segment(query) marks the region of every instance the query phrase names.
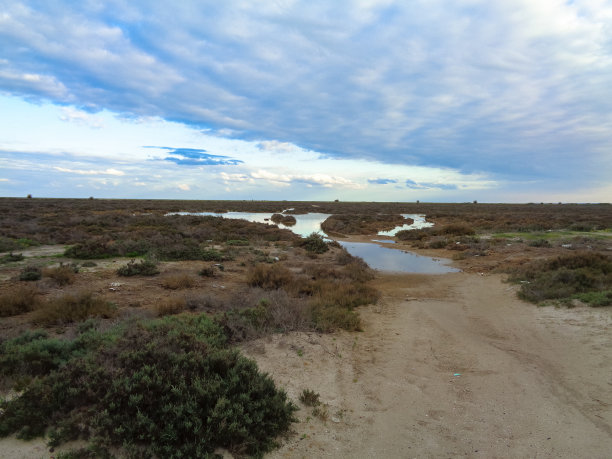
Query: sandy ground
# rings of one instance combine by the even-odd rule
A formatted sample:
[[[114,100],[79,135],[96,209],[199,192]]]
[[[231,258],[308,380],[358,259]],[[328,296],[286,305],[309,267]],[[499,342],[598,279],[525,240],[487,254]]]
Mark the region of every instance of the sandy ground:
[[[360,311],[366,328],[362,333],[334,335],[302,334],[276,336],[251,343],[246,352],[296,400],[305,387],[321,394],[324,415],[315,416],[310,408],[302,407],[294,431],[270,457],[365,457],[513,457],[612,458],[612,310],[581,308],[571,309],[539,308],[516,299],[514,287],[502,282],[501,276],[461,273],[436,276],[412,275],[380,275],[376,283],[385,294],[380,304]]]
[[[612,458],[612,308],[577,308],[573,309],[539,308],[516,299],[515,286],[502,282],[502,275],[488,275],[484,266],[464,266],[473,272],[439,275],[379,274],[375,283],[384,295],[378,304],[360,309],[364,332],[323,335],[315,333],[297,333],[267,337],[244,345],[245,353],[256,360],[262,370],[268,372],[296,403],[303,388],[318,392],[323,403],[316,412],[300,404],[299,419],[288,438],[280,439],[280,448],[269,455],[273,458],[331,457],[362,458],[429,457]],[[58,452],[49,452],[41,440],[25,443],[12,438],[0,440],[0,458],[51,458]],[[130,279],[114,295],[133,295]],[[103,276],[96,281],[107,292],[109,280]],[[231,277],[231,272],[211,282],[218,283]]]

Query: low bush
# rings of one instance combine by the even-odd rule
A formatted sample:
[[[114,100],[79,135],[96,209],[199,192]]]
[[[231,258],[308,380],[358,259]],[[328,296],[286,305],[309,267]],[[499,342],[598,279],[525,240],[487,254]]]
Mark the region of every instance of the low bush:
[[[64,254],[66,257],[78,259],[97,259],[108,258],[120,255],[116,247],[112,246],[109,241],[102,239],[88,239],[86,242],[78,243],[66,250]]]
[[[544,239],[538,239],[530,241],[528,245],[531,247],[535,247],[550,248],[551,246],[550,242],[548,240]]]
[[[401,230],[396,233],[395,236],[398,240],[404,241],[413,240],[418,241],[422,241],[428,239],[432,234],[432,230]]]
[[[217,448],[226,448],[234,454],[260,456],[274,446],[274,438],[288,429],[294,418],[295,407],[282,390],[278,390],[270,377],[259,372],[255,363],[239,355],[237,351],[224,348],[225,339],[219,327],[203,316],[176,317],[139,322],[97,336],[104,345],[82,347],[80,352],[74,352],[74,341],[54,348],[46,336],[26,337],[20,345],[13,340],[11,350],[27,348],[36,342],[49,348],[49,353],[57,357],[57,362],[52,362],[26,386],[22,395],[9,401],[1,400],[0,437],[16,433],[19,438],[26,439],[42,435],[48,430],[51,445],[55,446],[80,437],[90,442],[89,451],[97,451],[96,457],[110,457],[111,453],[124,457],[210,457]],[[3,344],[0,360],[8,350]]]
[[[216,322],[223,328],[226,334],[232,342],[240,342],[260,337],[273,332],[280,333],[299,330],[311,330],[315,328],[312,319],[311,306],[307,300],[302,298],[292,298],[284,290],[275,290],[258,295],[255,290],[249,295],[243,296],[242,300],[251,301],[254,306],[244,306],[240,300],[234,299],[228,302],[229,309],[215,318]],[[255,300],[254,296],[260,299]]]
[[[281,264],[258,264],[247,271],[247,282],[250,286],[263,288],[264,289],[277,289],[288,285],[293,282],[294,277],[292,272]]]
[[[350,310],[362,305],[377,303],[380,294],[377,290],[370,286],[359,282],[354,282],[350,283],[344,282],[320,281],[314,284],[314,304],[318,306],[332,307],[333,306]]]
[[[22,261],[24,258],[23,254],[15,254],[11,252],[1,257],[0,258],[0,263],[8,263],[13,262]]]
[[[49,300],[44,303],[32,314],[31,321],[36,324],[47,326],[83,321],[91,317],[95,317],[110,318],[115,316],[117,311],[115,305],[99,297],[88,291],[82,291],[75,293],[67,293],[55,298]]]
[[[42,279],[42,270],[35,266],[27,266],[20,271],[19,280],[24,281],[36,281]]]
[[[78,268],[72,266],[60,264],[60,266],[52,268],[45,268],[42,272],[43,276],[53,279],[56,283],[60,286],[68,285],[73,283],[75,278],[75,268],[78,272]]]
[[[212,266],[206,266],[208,267],[204,267],[199,271],[199,275],[206,277],[215,277],[216,273],[216,271],[214,267]]]
[[[247,240],[240,239],[236,240],[229,240],[224,243],[229,246],[246,246],[250,245],[250,242]]]
[[[226,258],[223,254],[218,251],[214,249],[208,249],[202,251],[199,258],[197,259],[200,259],[204,261],[218,261],[216,262],[226,261]]]
[[[428,243],[427,247],[433,249],[441,249],[446,248],[447,244],[448,246],[448,241],[444,239],[438,239],[440,240],[435,240]]]
[[[195,279],[191,276],[187,274],[173,274],[162,279],[161,283],[164,288],[173,290],[190,288],[195,285]]]
[[[321,254],[326,252],[330,249],[327,244],[323,239],[321,235],[317,233],[311,233],[309,236],[303,239],[300,244],[306,251],[310,253]]]
[[[304,389],[299,396],[299,400],[305,405],[311,407],[320,405],[320,395],[317,393],[309,389]]]
[[[169,315],[178,314],[184,311],[187,307],[187,300],[183,297],[172,297],[168,298],[165,298],[159,301],[156,306],[156,313],[158,317]]]
[[[376,234],[380,231],[387,231],[401,225],[414,223],[412,219],[406,218],[399,214],[386,214],[375,212],[371,213],[345,214],[335,214],[330,216],[321,224],[321,228],[328,234]]]
[[[362,331],[361,320],[355,311],[345,309],[338,306],[330,306],[316,305],[312,310],[314,324],[317,330],[323,332],[331,332],[339,329],[343,329],[349,331]]]
[[[607,290],[603,291],[591,292],[586,293],[576,294],[573,298],[577,299],[591,306],[595,307],[599,307],[608,306],[612,305],[612,290]]]
[[[152,276],[160,273],[155,262],[148,260],[142,260],[139,262],[137,264],[133,258],[132,260],[122,267],[117,270],[118,275],[127,277],[137,275],[148,276]]]
[[[0,296],[0,317],[7,317],[22,314],[33,310],[38,306],[40,302],[37,289],[29,286],[18,286],[7,291]]]
[[[552,259],[535,261],[512,272],[509,281],[521,282],[520,297],[532,302],[538,302],[550,299],[567,299],[580,294],[590,294],[585,298],[596,298],[592,296],[612,289],[612,257],[590,252],[560,256]]]
[[[277,224],[281,223],[282,224],[286,226],[291,226],[295,225],[297,221],[296,220],[294,216],[275,213],[270,218],[270,220]]]
[[[470,235],[474,235],[476,232],[474,228],[466,224],[458,223],[453,224],[449,224],[444,226],[439,229],[434,230],[435,233],[441,235],[451,235],[455,236]]]

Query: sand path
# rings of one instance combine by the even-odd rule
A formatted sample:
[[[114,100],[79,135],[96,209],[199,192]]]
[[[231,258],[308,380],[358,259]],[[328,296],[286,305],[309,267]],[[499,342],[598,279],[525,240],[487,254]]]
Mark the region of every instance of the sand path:
[[[612,311],[581,308],[572,310],[536,307],[516,299],[513,287],[503,283],[501,277],[459,273],[437,276],[411,275],[380,275],[376,282],[384,294],[381,304],[360,311],[366,328],[362,333],[331,336],[304,334],[272,337],[252,344],[247,351],[296,401],[302,389],[309,388],[319,393],[327,411],[327,420],[313,415],[311,408],[302,408],[293,434],[270,457],[525,457],[608,458],[612,456]]]

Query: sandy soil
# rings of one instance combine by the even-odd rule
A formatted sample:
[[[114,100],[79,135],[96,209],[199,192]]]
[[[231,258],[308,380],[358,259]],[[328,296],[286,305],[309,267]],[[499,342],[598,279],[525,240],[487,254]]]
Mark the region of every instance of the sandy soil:
[[[538,253],[511,253],[456,262],[465,272],[442,275],[378,274],[375,284],[384,294],[379,304],[360,309],[364,332],[323,335],[315,333],[295,333],[268,337],[245,344],[244,349],[296,402],[304,388],[319,393],[323,405],[316,411],[302,405],[290,436],[280,440],[281,446],[269,456],[273,458],[332,457],[370,458],[375,457],[511,457],[612,458],[612,309],[536,307],[516,299],[515,286],[504,283],[501,275],[489,274],[493,267]],[[154,297],[174,294],[159,285],[166,274],[180,272],[195,273],[202,265],[193,261],[165,265],[159,278],[139,280],[135,278],[120,279],[121,285],[111,291],[108,286],[117,280],[113,272],[120,260],[101,261],[97,270],[82,269],[78,280],[91,288],[137,310],[149,311]],[[0,440],[0,458],[51,458],[58,452],[49,452],[42,440],[26,443],[11,438]],[[236,261],[215,279],[199,279],[195,291],[228,292],[244,270]],[[14,328],[26,319],[4,319],[0,329]],[[141,299],[144,284],[150,297]]]
[[[516,299],[514,287],[502,282],[501,276],[461,273],[438,276],[410,275],[380,275],[376,283],[385,294],[380,304],[361,310],[366,330],[356,334],[321,335],[304,333],[263,339],[250,344],[246,351],[296,400],[305,387],[318,392],[324,405],[318,417],[302,405],[294,431],[270,457],[518,457],[611,458],[612,447],[612,310],[580,308],[572,309],[539,308]]]

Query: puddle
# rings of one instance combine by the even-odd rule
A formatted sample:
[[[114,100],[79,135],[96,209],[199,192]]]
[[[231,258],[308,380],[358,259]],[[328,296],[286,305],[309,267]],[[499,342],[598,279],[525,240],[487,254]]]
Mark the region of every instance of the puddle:
[[[361,257],[372,268],[383,271],[428,274],[442,274],[446,273],[459,272],[460,270],[447,265],[444,260],[437,259],[395,249],[388,248],[375,244],[368,243],[346,242],[338,241],[352,255]]]
[[[395,236],[399,231],[420,229],[433,226],[433,223],[425,221],[425,215],[415,214],[401,214],[405,218],[409,218],[414,220],[412,224],[408,224],[400,226],[388,231],[382,231],[377,234],[380,236]]]
[[[383,247],[377,244],[394,244],[395,240],[385,239],[377,239],[371,243],[339,242],[350,254],[363,258],[372,268],[383,271],[430,274],[441,274],[460,271],[447,265],[444,261],[400,250]],[[304,238],[314,232],[326,236],[319,225],[331,215],[320,213],[292,215],[296,218],[296,224],[291,226],[278,223],[277,227],[289,229]],[[174,212],[166,215],[199,215],[238,219],[267,224],[276,224],[270,220],[272,213],[228,212],[224,213],[204,212]],[[378,233],[379,236],[394,236],[398,231],[418,229],[433,226],[433,223],[425,222],[425,215],[411,214],[401,214],[406,218],[410,218],[414,220],[412,224],[399,226],[392,230]],[[284,211],[290,215],[291,208]]]
[[[329,214],[315,213],[292,215],[296,220],[296,225],[285,225],[281,223],[277,224],[278,228],[288,229],[301,236],[306,237],[312,233],[317,232],[324,235],[320,225],[324,221],[331,215]],[[224,213],[202,212],[197,213],[191,212],[176,212],[166,215],[191,215],[212,216],[226,218],[241,219],[249,221],[274,225],[277,223],[270,221],[271,213],[228,212]]]

